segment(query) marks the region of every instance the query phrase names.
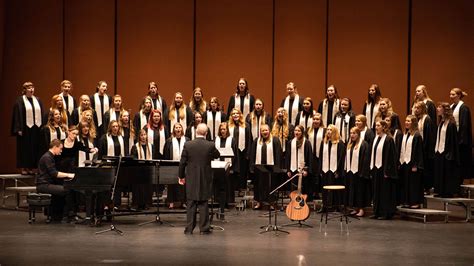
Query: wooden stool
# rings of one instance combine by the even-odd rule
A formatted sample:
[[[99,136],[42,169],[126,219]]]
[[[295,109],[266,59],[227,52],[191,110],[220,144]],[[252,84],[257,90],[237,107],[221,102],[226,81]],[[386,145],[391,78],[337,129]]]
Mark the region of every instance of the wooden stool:
[[[324,206],[321,213],[320,224],[320,233],[321,231],[323,221],[323,217],[325,217],[325,235],[327,235],[327,221],[333,219],[339,219],[340,221],[341,233],[343,230],[343,219],[345,219],[346,227],[346,231],[349,235],[349,228],[348,226],[349,218],[353,218],[347,215],[345,211],[345,207],[344,203],[339,204],[334,207],[332,200],[326,200],[328,202],[328,206]],[[340,191],[345,191],[345,185],[327,185],[322,188],[328,191],[327,195],[329,199],[331,198],[333,192]],[[328,218],[330,209],[338,206],[339,210],[335,210],[331,212],[332,216]],[[355,219],[359,219],[356,216]]]
[[[27,198],[29,217],[28,223],[36,222],[35,221],[35,213],[37,208],[40,208],[42,211],[44,207],[45,208],[47,216],[46,224],[47,222],[48,224],[51,220],[51,210],[50,212],[51,199],[52,195],[50,194],[34,193],[28,193]]]

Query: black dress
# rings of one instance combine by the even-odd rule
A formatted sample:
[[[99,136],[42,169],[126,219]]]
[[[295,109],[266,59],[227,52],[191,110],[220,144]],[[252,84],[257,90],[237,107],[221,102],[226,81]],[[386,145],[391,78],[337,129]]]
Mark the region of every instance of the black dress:
[[[22,96],[19,96],[16,101],[13,108],[11,131],[12,136],[16,136],[16,144],[17,168],[37,168],[39,159],[42,155],[40,152],[38,143],[40,143],[40,127],[45,124],[42,113],[44,112],[43,106],[39,98],[35,97],[40,105],[41,113],[36,115],[33,103],[33,99],[28,97],[27,98],[33,108],[33,121],[35,121],[35,117],[39,115],[43,121],[39,127],[34,124],[30,129],[26,124],[26,111]],[[21,136],[17,133],[22,132]]]
[[[434,186],[435,192],[441,197],[450,197],[459,192],[461,183],[462,181],[460,177],[460,158],[456,127],[455,123],[449,122],[446,129],[445,146],[443,152],[436,151],[436,147],[435,147],[434,170]],[[438,134],[439,136],[443,123],[438,126]]]
[[[372,196],[371,195],[371,186],[369,170],[370,154],[370,148],[368,144],[365,140],[362,140],[359,145],[358,149],[355,149],[355,144],[349,149],[346,150],[345,184],[346,184],[346,206],[356,208],[362,208],[369,207],[371,203]],[[351,171],[348,162],[352,162],[354,159],[354,152],[358,152],[357,172]]]
[[[258,141],[254,141],[250,149],[250,154],[249,158],[250,164],[250,172],[255,173],[254,194],[254,199],[259,202],[270,202],[269,198],[269,194],[273,189],[277,187],[278,183],[277,175],[260,171],[255,167],[256,165]],[[267,146],[262,144],[261,149],[261,153],[260,164],[262,165],[271,164],[281,169],[281,145],[279,139],[275,137],[272,137],[273,163],[269,163],[266,154]],[[271,185],[270,187],[269,179],[271,179]]]
[[[410,160],[408,163],[403,160],[403,153],[400,159],[400,167],[399,171],[400,177],[400,203],[404,205],[417,205],[423,203],[424,196],[423,195],[423,173],[424,169],[423,150],[423,142],[420,134],[417,131],[413,137],[411,145],[411,153]],[[405,146],[408,145],[407,140],[401,144]],[[413,167],[417,168],[416,172],[411,171]]]
[[[458,138],[461,168],[460,170],[461,178],[466,179],[473,178],[472,173],[472,169],[473,165],[472,160],[472,122],[471,113],[469,107],[464,103],[459,109],[459,117]],[[457,107],[453,104],[452,108],[453,110]]]
[[[422,172],[423,178],[423,187],[426,192],[433,187],[433,182],[434,171],[433,173],[434,165],[434,155],[435,155],[434,151],[436,140],[436,127],[435,122],[431,120],[430,116],[426,115],[424,119],[423,123],[420,127],[420,134],[422,138],[423,152],[423,162],[424,168]]]
[[[380,136],[376,137],[374,140],[373,148],[374,150],[371,159],[373,161],[371,164],[371,177],[373,181],[373,202],[374,216],[377,217],[390,218],[395,214],[397,202],[397,185],[396,180],[398,179],[397,172],[397,153],[394,141],[392,137],[387,135],[383,145],[382,154],[377,154],[375,147],[379,144]],[[375,157],[382,155],[382,165],[379,167],[375,166]]]

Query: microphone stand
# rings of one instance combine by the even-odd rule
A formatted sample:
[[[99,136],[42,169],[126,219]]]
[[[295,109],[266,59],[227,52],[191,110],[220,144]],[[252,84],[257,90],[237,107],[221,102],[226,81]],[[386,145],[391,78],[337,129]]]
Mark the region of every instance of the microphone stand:
[[[110,228],[108,229],[96,232],[95,234],[100,234],[105,233],[111,231],[115,232],[120,235],[123,235],[123,231],[119,230],[114,224],[115,208],[112,208],[112,213],[111,217],[112,217]],[[114,182],[112,189],[111,200],[113,203],[114,199],[114,195],[117,183],[118,177],[119,172],[122,160],[122,155],[120,155],[117,167],[117,170],[115,175]]]
[[[282,227],[277,225],[277,211],[274,211],[275,215],[274,224],[272,224],[271,219],[271,210],[269,207],[269,221],[268,225],[260,227],[262,229],[266,229],[258,233],[262,234],[273,231],[278,237],[278,232],[286,233],[287,234],[291,234],[287,231],[279,229]],[[287,180],[272,191],[269,194],[269,196],[273,195],[276,192],[281,188],[292,180],[300,174],[295,174]]]

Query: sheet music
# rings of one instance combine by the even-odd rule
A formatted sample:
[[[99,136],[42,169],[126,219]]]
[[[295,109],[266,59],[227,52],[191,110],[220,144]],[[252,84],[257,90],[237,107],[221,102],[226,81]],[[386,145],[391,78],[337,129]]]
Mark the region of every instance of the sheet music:
[[[223,169],[227,170],[231,165],[231,163],[230,162],[222,161],[211,161],[211,168],[216,169]]]
[[[234,153],[231,147],[226,147],[228,148],[223,147],[225,148],[218,148],[218,150],[220,153],[220,157],[233,157],[234,155]]]

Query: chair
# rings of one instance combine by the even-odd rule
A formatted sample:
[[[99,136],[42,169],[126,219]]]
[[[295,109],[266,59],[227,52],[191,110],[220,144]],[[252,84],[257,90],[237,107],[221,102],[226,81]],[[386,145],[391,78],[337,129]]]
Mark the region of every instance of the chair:
[[[351,217],[347,214],[345,206],[343,201],[335,205],[333,199],[333,194],[337,192],[342,193],[346,190],[344,185],[327,185],[322,188],[327,191],[327,197],[326,201],[327,205],[323,207],[323,211],[321,212],[320,225],[320,233],[322,228],[323,218],[325,218],[325,235],[327,235],[327,224],[328,220],[339,219],[340,223],[341,233],[343,232],[343,219],[345,220],[346,226],[346,231],[349,235],[349,229],[348,225],[349,221],[349,218],[360,219],[357,217]]]
[[[27,196],[28,209],[29,213],[29,218],[28,223],[34,223],[36,219],[35,215],[38,208],[42,210],[45,209],[45,214],[46,212],[47,218],[46,223],[49,223],[51,220],[51,209],[50,209],[52,194],[34,193],[29,192]]]

